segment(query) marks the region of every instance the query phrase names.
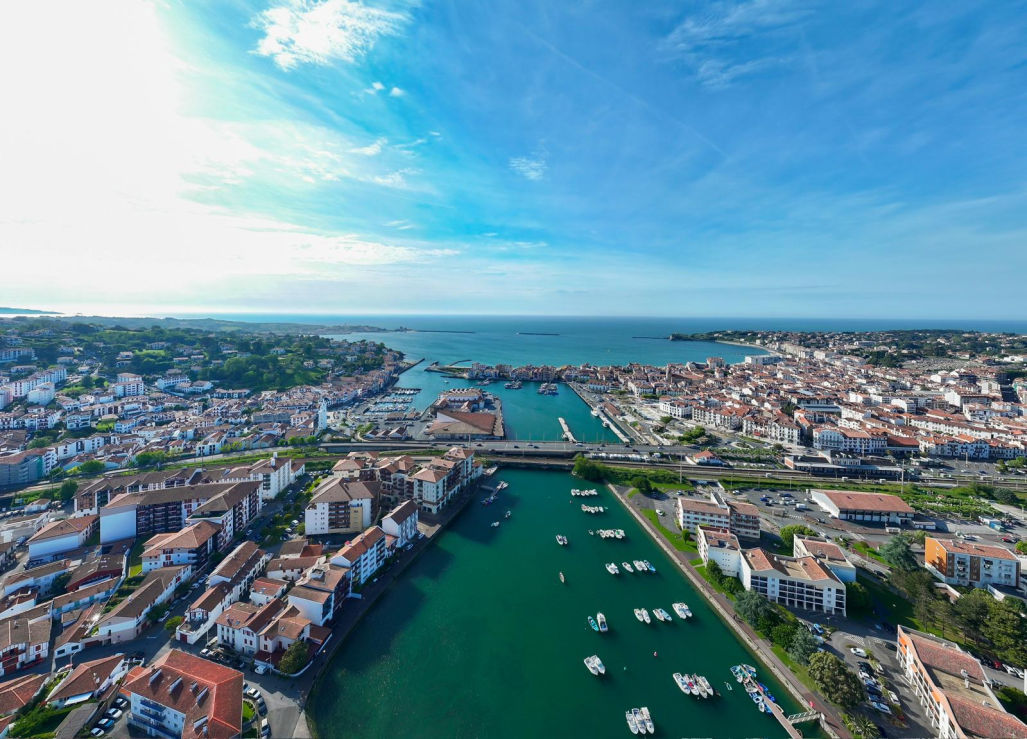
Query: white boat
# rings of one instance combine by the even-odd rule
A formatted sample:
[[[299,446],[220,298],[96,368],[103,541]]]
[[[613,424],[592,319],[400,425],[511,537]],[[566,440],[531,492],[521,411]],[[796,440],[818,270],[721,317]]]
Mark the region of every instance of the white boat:
[[[651,619],[648,611],[644,608],[641,609],[641,610],[644,622],[647,624],[651,624]]]
[[[599,411],[596,407],[591,410],[591,415],[595,417],[599,417]]]
[[[704,688],[707,692],[707,697],[712,697],[715,695],[714,690],[712,686],[706,677],[702,675],[697,675],[700,687]]]
[[[625,561],[621,563],[622,568],[629,573],[631,573],[634,571],[630,564]]]
[[[494,528],[496,528],[500,526],[500,522],[499,521],[495,521],[490,525]]]
[[[596,617],[598,624],[600,632],[604,633],[608,631],[608,625],[605,617],[603,613],[599,612]]]
[[[643,563],[648,570],[652,573],[656,573],[656,568],[647,560],[643,560]]]
[[[632,713],[640,733],[645,733],[645,727],[644,718],[638,708],[633,708]]]
[[[615,575],[619,574],[619,570],[615,563],[611,562],[606,564],[606,569],[611,574]]]
[[[646,569],[643,563],[639,560],[634,560],[633,563],[634,567],[640,572],[646,571]]]
[[[632,734],[638,734],[638,728],[633,715],[631,711],[626,711],[625,716],[628,726]]]
[[[681,691],[687,695],[690,691],[687,682],[682,674],[677,672],[672,675],[675,681]]]
[[[688,688],[688,691],[691,695],[696,696],[698,695],[698,687],[695,683],[691,675],[686,674],[684,677]]]
[[[656,608],[658,609],[654,609],[654,612],[661,621],[669,622],[672,621],[672,617],[670,615],[666,610],[661,608]]]
[[[635,608],[634,611],[635,616],[639,622],[644,622],[644,619],[645,620],[643,616],[642,609]]]
[[[645,721],[645,727],[646,731],[650,734],[654,734],[654,725],[648,710],[648,708],[643,706],[640,710],[640,712],[643,717]]]
[[[496,491],[499,491],[504,489],[509,486],[508,485],[509,483],[505,481],[500,481],[496,487]]]
[[[605,666],[597,655],[592,656],[593,663],[597,669],[600,675],[605,674],[606,669]]]
[[[703,684],[702,680],[699,675],[693,675],[692,679],[696,686],[698,693],[701,697],[706,698],[710,695],[707,689]]]
[[[568,540],[566,536],[562,535],[556,535],[556,542],[562,546],[566,546],[568,544]]]
[[[565,577],[563,572],[561,571],[559,574],[559,578],[561,582],[561,583],[565,583]]]
[[[507,510],[504,515],[504,518],[508,519],[511,517],[512,513],[510,510]]]
[[[583,661],[588,670],[594,675],[598,676],[600,674],[598,668],[595,663],[595,657],[586,657]]]
[[[686,619],[692,616],[692,613],[686,603],[681,602],[677,602],[672,604],[673,609],[681,619]]]

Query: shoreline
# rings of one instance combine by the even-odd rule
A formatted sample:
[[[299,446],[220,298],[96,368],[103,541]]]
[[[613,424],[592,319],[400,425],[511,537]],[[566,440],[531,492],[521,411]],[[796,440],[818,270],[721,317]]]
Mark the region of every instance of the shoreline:
[[[607,483],[607,487],[664,552],[671,558],[693,586],[706,601],[739,641],[764,666],[776,677],[802,707],[809,706],[813,702],[825,717],[818,724],[822,730],[835,739],[850,737],[833,707],[827,706],[821,697],[811,693],[749,627],[734,612],[733,608],[725,598],[711,589],[710,585],[695,571],[686,553],[674,549],[648,519],[632,506],[626,496],[627,488],[622,489],[611,483]]]
[[[321,738],[307,709],[307,701],[319,684],[336,653],[352,631],[364,618],[378,601],[406,571],[435,541],[475,498],[485,478],[480,478],[473,486],[457,498],[437,522],[423,525],[427,532],[414,546],[410,553],[378,578],[380,582],[364,589],[360,599],[347,599],[360,602],[358,606],[349,610],[333,628],[326,649],[314,657],[310,674],[297,676],[296,681],[308,676],[309,682],[304,686],[300,685],[297,703],[300,717],[307,730],[306,735],[315,739]],[[295,730],[292,736],[297,737],[304,735]],[[296,729],[301,729],[299,720]]]

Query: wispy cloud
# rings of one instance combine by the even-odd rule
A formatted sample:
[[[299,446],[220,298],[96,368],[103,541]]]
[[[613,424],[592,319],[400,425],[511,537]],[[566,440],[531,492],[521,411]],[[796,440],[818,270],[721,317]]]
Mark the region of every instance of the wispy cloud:
[[[810,14],[810,0],[722,0],[690,15],[677,25],[661,44],[662,51],[682,60],[691,67],[698,82],[708,88],[722,89],[740,78],[756,74],[788,63],[793,57],[780,44],[784,32],[794,27]]]
[[[405,95],[405,91],[398,87],[394,86],[390,89],[389,96],[392,97],[401,97]]]
[[[512,170],[518,174],[529,180],[536,181],[541,180],[545,175],[548,168],[548,153],[544,148],[540,148],[530,155],[511,158],[509,161],[509,165]]]
[[[404,14],[373,7],[350,0],[284,0],[259,14],[254,20],[254,25],[265,33],[259,42],[255,53],[271,57],[280,68],[288,70],[302,64],[325,65],[337,61],[352,62],[364,56],[381,37],[396,34],[409,18]]]
[[[351,153],[367,156],[375,156],[379,154],[387,143],[387,138],[381,137],[372,143],[362,147],[358,147],[350,149]]]
[[[362,92],[366,94],[374,95],[381,91],[385,89],[385,85],[379,81],[373,81],[369,87],[365,88]]]

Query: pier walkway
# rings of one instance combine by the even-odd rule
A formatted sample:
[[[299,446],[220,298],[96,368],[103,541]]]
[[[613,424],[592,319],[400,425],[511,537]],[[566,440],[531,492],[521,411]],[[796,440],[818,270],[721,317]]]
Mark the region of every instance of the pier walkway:
[[[566,440],[572,443],[577,443],[577,440],[574,436],[569,426],[566,421],[563,417],[559,417],[558,420],[561,426],[563,431],[563,435]]]

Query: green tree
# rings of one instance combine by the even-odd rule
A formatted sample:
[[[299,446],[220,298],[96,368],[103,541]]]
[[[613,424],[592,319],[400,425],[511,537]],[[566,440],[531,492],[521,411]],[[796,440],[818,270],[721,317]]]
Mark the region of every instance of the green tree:
[[[810,657],[817,652],[818,643],[815,638],[807,628],[797,628],[787,649],[789,655],[799,664],[806,664]]]
[[[798,630],[806,630],[794,623],[786,622],[775,625],[771,630],[770,636],[773,643],[788,649],[797,631]]]
[[[773,618],[774,607],[767,599],[755,591],[747,590],[738,597],[735,603],[735,608],[738,614],[750,625],[758,628],[761,624]]]
[[[912,571],[918,569],[918,563],[907,538],[901,535],[895,535],[882,545],[879,550],[880,557],[890,566],[901,571]]]
[[[870,594],[866,587],[861,582],[852,582],[846,584],[846,603],[848,608],[853,610],[867,612],[872,606]]]
[[[164,629],[170,633],[174,633],[177,628],[184,621],[183,617],[179,616],[175,616],[170,618],[166,621],[164,625]]]
[[[1024,616],[1022,603],[1014,598],[1008,598],[996,603],[984,627],[984,636],[990,641],[1004,661],[1020,664],[1027,662],[1027,620]]]
[[[134,464],[138,468],[154,467],[167,461],[168,456],[165,451],[154,451],[142,452],[135,457]]]
[[[1015,548],[1017,552],[1023,554],[1027,554],[1027,540],[1022,540],[1017,542]]]
[[[85,475],[93,475],[98,474],[105,469],[104,463],[98,460],[89,460],[77,466],[74,471],[77,473]]]
[[[648,478],[641,475],[639,475],[632,478],[629,484],[644,494],[648,494],[652,492],[652,485]]]
[[[865,715],[861,714],[857,714],[848,716],[848,726],[850,730],[859,739],[879,739],[880,735],[880,731],[875,722]]]
[[[807,526],[800,524],[793,524],[785,526],[780,529],[780,536],[784,545],[789,552],[793,551],[794,545],[794,538],[796,535],[805,536],[816,536],[816,531]]]
[[[824,652],[816,652],[810,656],[808,664],[809,674],[824,695],[829,699],[843,708],[849,708],[858,704],[865,698],[865,689],[857,675],[851,670],[835,655]]]
[[[602,481],[605,477],[605,468],[599,463],[586,457],[580,455],[575,458],[573,470],[573,474],[588,481],[595,482]]]
[[[297,640],[286,649],[279,663],[279,669],[286,674],[294,674],[304,667],[308,661],[309,649],[306,643],[301,640]]]
[[[713,581],[719,584],[721,583],[725,576],[721,567],[715,560],[710,559],[706,566],[707,573]]]
[[[78,483],[73,480],[65,480],[61,485],[59,489],[59,496],[61,501],[66,503],[72,500],[78,488]]]
[[[984,626],[990,615],[995,600],[987,591],[976,588],[964,595],[957,600],[954,606],[957,623],[966,635],[968,637],[976,641],[980,640]]]

